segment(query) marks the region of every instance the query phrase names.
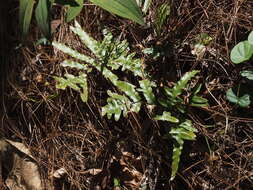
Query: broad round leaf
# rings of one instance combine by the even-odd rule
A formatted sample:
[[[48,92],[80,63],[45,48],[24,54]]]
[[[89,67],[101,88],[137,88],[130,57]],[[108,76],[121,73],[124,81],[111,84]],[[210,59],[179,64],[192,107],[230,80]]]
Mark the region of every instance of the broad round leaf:
[[[233,103],[238,103],[238,98],[234,93],[231,87],[226,93],[226,96],[229,101]]]
[[[253,45],[249,44],[249,42],[247,41],[243,41],[239,43],[233,48],[231,52],[230,57],[232,61],[232,62],[236,64],[241,63],[250,59],[253,53]]]
[[[226,96],[229,101],[238,105],[241,107],[247,107],[249,106],[251,102],[250,101],[250,96],[247,94],[244,95],[240,97],[237,97],[234,93],[232,89],[229,89],[226,94]]]
[[[239,106],[244,107],[248,107],[249,106],[251,102],[250,101],[250,96],[247,94],[243,95],[243,96],[239,98],[238,102]]]
[[[252,45],[253,45],[253,32],[252,30],[248,37],[248,43]]]

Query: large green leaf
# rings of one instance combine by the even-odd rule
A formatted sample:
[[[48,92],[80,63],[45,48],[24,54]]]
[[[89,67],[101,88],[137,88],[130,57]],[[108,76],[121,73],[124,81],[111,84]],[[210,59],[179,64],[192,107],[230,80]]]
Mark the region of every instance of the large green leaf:
[[[239,43],[232,49],[230,56],[230,57],[232,61],[232,62],[236,64],[241,63],[250,59],[253,53],[253,45],[252,45],[247,41],[243,41]]]
[[[35,3],[34,0],[20,0],[19,9],[19,22],[21,30],[22,35],[23,39],[27,34],[29,29],[29,27],[31,20],[34,4]]]
[[[68,10],[66,16],[66,21],[69,22],[74,19],[77,15],[80,15],[78,14],[82,11],[83,7],[83,1],[85,0],[76,0],[76,5],[69,5]]]
[[[35,11],[35,15],[37,22],[37,23],[43,34],[47,39],[50,39],[51,35],[51,31],[50,16],[50,12],[51,2],[48,0],[39,0],[38,4]]]
[[[248,42],[249,44],[253,45],[253,31],[251,31],[248,37]]]
[[[110,12],[120,16],[126,18],[130,19],[142,25],[144,25],[144,21],[140,10],[135,0],[89,0],[93,3]]]

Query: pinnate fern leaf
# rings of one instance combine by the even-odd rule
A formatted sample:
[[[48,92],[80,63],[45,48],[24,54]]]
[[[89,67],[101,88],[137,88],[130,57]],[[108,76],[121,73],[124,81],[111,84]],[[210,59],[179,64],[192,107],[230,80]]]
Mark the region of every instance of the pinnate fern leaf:
[[[171,135],[174,140],[175,138],[176,143],[173,144],[173,148],[172,165],[171,179],[172,181],[175,177],[178,170],[178,168],[180,160],[180,155],[181,157],[184,141],[185,140],[195,140],[196,137],[195,132],[197,132],[197,130],[193,127],[192,126],[192,122],[189,120],[187,120],[183,122],[178,126],[171,129],[170,134]]]
[[[115,122],[119,120],[122,113],[126,117],[128,112],[134,110],[132,109],[136,109],[132,106],[134,105],[130,100],[129,98],[124,95],[119,95],[121,94],[114,93],[109,90],[107,92],[109,96],[109,97],[107,100],[107,106],[106,104],[103,108],[102,106],[102,116],[107,115],[108,119],[112,119],[110,118],[114,115]]]
[[[90,57],[80,53],[65,45],[61,43],[55,42],[55,40],[52,44],[55,48],[69,55],[74,58],[78,59],[87,63],[93,64],[95,61],[94,59]]]
[[[71,74],[67,74],[63,75],[66,77],[54,77],[57,82],[56,88],[64,90],[68,87],[69,87],[76,91],[80,93],[81,98],[83,102],[87,102],[88,98],[88,92],[87,77],[85,73],[80,73],[79,76],[75,76]]]
[[[102,42],[99,42],[95,40],[86,33],[76,21],[75,22],[75,26],[70,28],[72,31],[79,36],[79,37],[85,46],[89,48],[91,52],[95,55],[98,60],[100,61],[101,67],[105,65],[110,67],[114,70],[116,70],[120,67],[122,67],[122,71],[128,70],[132,72],[133,72],[134,75],[139,76],[143,76],[142,68],[141,65],[141,61],[140,59],[136,59],[134,58],[135,54],[129,52],[130,50],[128,46],[128,44],[126,40],[121,41],[113,39],[113,36],[108,30],[104,29],[103,32],[104,38]]]
[[[194,70],[190,72],[187,72],[176,84],[171,90],[171,92],[172,93],[168,94],[172,96],[172,98],[176,98],[177,96],[181,95],[184,89],[186,88],[187,84],[199,71],[195,70]]]
[[[90,50],[93,54],[98,55],[98,42],[88,35],[88,33],[87,33],[81,28],[80,24],[76,21],[75,22],[74,28],[73,26],[70,26],[70,29],[77,35],[78,35],[83,44],[90,49]]]
[[[143,94],[148,104],[154,104],[156,103],[156,99],[152,89],[152,87],[156,87],[156,84],[153,82],[147,79],[139,81],[140,87],[142,88],[138,89],[138,90],[142,92],[143,92]]]
[[[66,67],[74,68],[80,70],[88,70],[88,66],[84,64],[82,64],[78,62],[70,60],[64,60],[61,64],[61,66]]]
[[[158,115],[153,118],[156,120],[166,121],[174,123],[178,123],[180,121],[175,117],[171,116],[171,113],[169,112],[164,111],[163,114],[164,115]]]

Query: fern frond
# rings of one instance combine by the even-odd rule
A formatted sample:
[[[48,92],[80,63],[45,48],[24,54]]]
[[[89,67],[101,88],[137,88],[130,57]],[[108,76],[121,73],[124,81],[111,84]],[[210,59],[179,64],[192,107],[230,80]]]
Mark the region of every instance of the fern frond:
[[[156,87],[156,84],[153,82],[147,79],[139,81],[140,87],[142,88],[138,89],[138,90],[142,92],[143,92],[143,94],[148,104],[154,104],[156,103],[156,99],[152,89],[152,87]]]
[[[55,40],[52,44],[54,47],[63,52],[71,56],[72,57],[80,60],[90,64],[94,63],[95,61],[94,59],[90,57],[80,53],[65,45],[61,43],[55,42]]]
[[[82,64],[78,62],[70,60],[64,60],[60,65],[64,67],[68,67],[73,68],[80,70],[88,70],[88,66],[84,64]]]
[[[87,76],[85,73],[81,73],[80,71],[79,76],[75,76],[70,74],[65,74],[64,76],[66,77],[54,77],[57,82],[56,88],[64,90],[68,87],[69,87],[76,91],[80,93],[81,98],[83,102],[87,102],[88,98],[88,89],[87,80]]]
[[[169,112],[164,111],[163,114],[164,115],[158,115],[153,118],[156,120],[167,121],[173,123],[177,123],[180,121],[175,117],[171,116],[171,113]]]
[[[173,88],[169,90],[169,93],[166,89],[166,91],[170,97],[171,96],[174,99],[175,98],[182,94],[182,92],[186,87],[187,83],[198,73],[200,72],[196,70],[192,70],[194,71],[188,72],[176,83],[176,84]]]
[[[107,100],[107,106],[106,104],[103,108],[102,106],[102,116],[107,115],[108,119],[112,119],[110,118],[114,115],[115,122],[119,120],[122,113],[123,113],[124,117],[126,117],[128,112],[132,112],[130,111],[136,112],[136,104],[130,101],[130,99],[124,95],[120,95],[116,93],[114,93],[109,90],[107,92],[109,96]],[[137,111],[139,111],[138,109]]]
[[[98,45],[99,45],[97,41],[91,37],[81,28],[80,24],[76,21],[75,22],[75,27],[71,26],[70,27],[70,28],[74,33],[78,35],[84,45],[87,46],[94,55],[98,55],[99,49]]]
[[[180,157],[182,153],[183,145],[185,140],[195,140],[196,137],[195,132],[197,132],[197,131],[193,126],[192,128],[192,123],[190,120],[186,120],[176,127],[173,127],[170,132],[169,132],[173,139],[175,139],[176,143],[173,144],[173,148],[172,165],[172,170],[171,179],[169,180],[173,180],[175,177],[178,170],[178,166],[180,161]]]

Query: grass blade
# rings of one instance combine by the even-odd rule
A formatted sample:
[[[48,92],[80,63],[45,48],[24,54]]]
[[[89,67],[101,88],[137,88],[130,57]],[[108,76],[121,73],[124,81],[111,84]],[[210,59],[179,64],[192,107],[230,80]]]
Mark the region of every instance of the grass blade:
[[[39,0],[38,4],[35,11],[35,15],[37,23],[43,34],[47,39],[50,39],[51,35],[50,18],[50,5],[51,5],[49,0]]]
[[[79,15],[83,8],[83,1],[85,0],[76,0],[76,4],[72,5],[69,6],[66,16],[66,21],[69,22],[73,20],[77,15]]]
[[[19,9],[19,18],[20,26],[22,35],[22,39],[23,37],[24,39],[27,34],[29,29],[29,27],[31,20],[32,14],[34,3],[35,3],[34,0],[20,0]]]

